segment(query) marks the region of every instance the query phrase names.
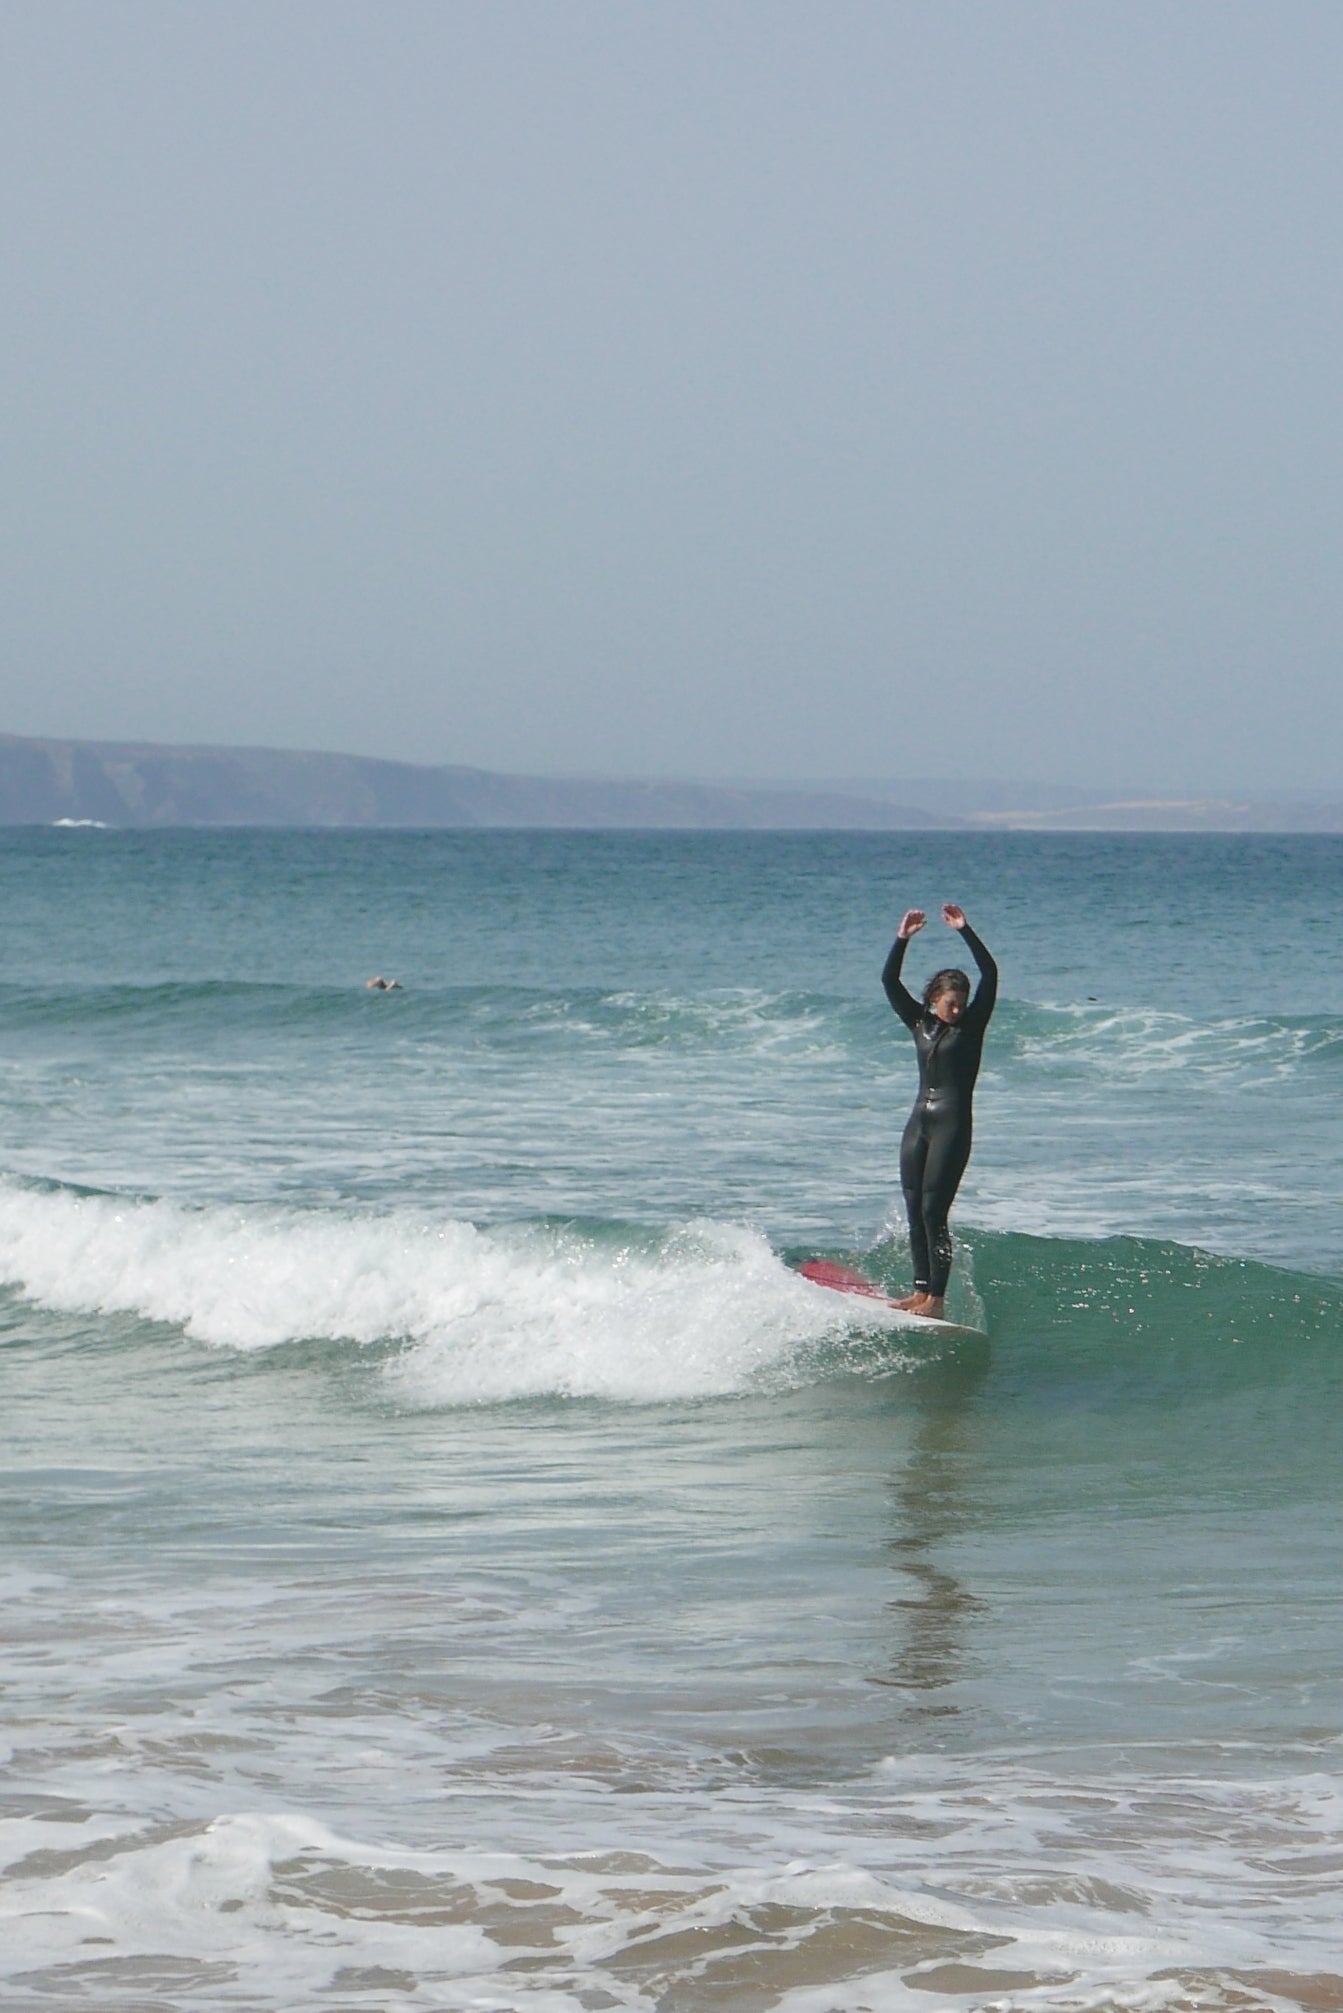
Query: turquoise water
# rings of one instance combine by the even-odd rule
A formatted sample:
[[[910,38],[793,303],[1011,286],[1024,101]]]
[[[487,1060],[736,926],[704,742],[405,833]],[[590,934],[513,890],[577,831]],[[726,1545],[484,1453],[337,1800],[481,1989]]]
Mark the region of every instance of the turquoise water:
[[[700,2008],[1334,2005],[1343,1991],[1336,1889],[1342,1861],[1343,1603],[1339,1596],[1343,1231],[1336,1203],[1343,1023],[1343,841],[994,835],[166,834],[0,833],[8,979],[0,990],[0,1332],[8,1458],[1,1490],[9,1757],[0,1789],[0,2000],[22,2006]],[[960,899],[1003,967],[962,1201],[952,1308],[988,1338],[940,1339],[800,1281],[787,1261],[825,1251],[904,1283],[895,1162],[914,1060],[877,980],[900,911]],[[916,978],[958,947],[931,927],[910,956]]]

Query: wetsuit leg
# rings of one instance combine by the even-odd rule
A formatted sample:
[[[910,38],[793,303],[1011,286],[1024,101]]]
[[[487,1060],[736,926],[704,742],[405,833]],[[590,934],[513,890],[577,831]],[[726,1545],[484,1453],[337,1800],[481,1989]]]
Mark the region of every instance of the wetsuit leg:
[[[920,1291],[929,1291],[930,1255],[924,1217],[925,1168],[928,1155],[928,1139],[922,1110],[917,1105],[911,1114],[902,1137],[900,1157],[900,1174],[909,1227],[914,1287]]]
[[[949,1213],[970,1156],[973,1130],[966,1118],[949,1113],[928,1125],[921,1198],[923,1236],[930,1260],[928,1292],[939,1299],[945,1295],[952,1264],[952,1241],[948,1221]]]

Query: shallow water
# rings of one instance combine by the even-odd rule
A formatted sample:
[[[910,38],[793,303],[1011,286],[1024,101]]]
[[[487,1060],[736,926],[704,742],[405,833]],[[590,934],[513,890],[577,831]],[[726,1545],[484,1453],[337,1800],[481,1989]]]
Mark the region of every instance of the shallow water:
[[[1331,930],[1343,865],[1337,840],[861,836],[79,833],[0,834],[0,883],[12,932],[0,1075],[0,1332],[9,1454],[3,1483],[8,1761],[0,1787],[0,2003],[39,2007],[822,2008],[1341,2005],[1343,1614],[1338,1594],[1343,1237],[1335,1203],[1343,975]],[[903,1281],[894,1160],[914,1065],[876,980],[900,910],[960,898],[1004,965],[964,1193],[953,1313],[985,1322],[989,1339],[935,1337],[799,1280],[788,1261],[825,1251]],[[945,962],[950,936],[929,930],[910,966]],[[403,994],[365,994],[370,971],[396,972]]]

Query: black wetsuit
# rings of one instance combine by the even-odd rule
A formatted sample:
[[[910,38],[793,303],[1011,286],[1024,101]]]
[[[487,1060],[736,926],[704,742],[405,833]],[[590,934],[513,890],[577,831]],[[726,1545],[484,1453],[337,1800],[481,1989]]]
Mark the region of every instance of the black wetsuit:
[[[982,974],[976,991],[958,1024],[945,1024],[919,1002],[901,982],[900,972],[908,940],[896,939],[883,972],[883,985],[891,1006],[914,1035],[919,1063],[919,1091],[901,1142],[900,1173],[909,1222],[915,1288],[940,1298],[945,1294],[953,1257],[948,1216],[972,1149],[972,1094],[980,1065],[984,1035],[996,1001],[998,969],[991,955],[968,925],[960,932]]]

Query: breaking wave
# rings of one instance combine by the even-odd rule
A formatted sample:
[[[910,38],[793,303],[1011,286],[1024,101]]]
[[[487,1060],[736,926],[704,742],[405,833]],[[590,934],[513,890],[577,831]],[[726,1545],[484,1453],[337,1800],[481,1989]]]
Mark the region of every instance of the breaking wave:
[[[425,1212],[203,1207],[12,1181],[0,1184],[0,1281],[47,1309],[125,1315],[177,1326],[189,1339],[244,1353],[312,1339],[395,1346],[384,1372],[400,1396],[415,1404],[462,1404],[551,1395],[652,1402],[720,1395],[805,1380],[854,1334],[889,1338],[894,1347],[875,1353],[887,1370],[902,1361],[897,1341],[918,1325],[878,1304],[843,1298],[798,1278],[759,1232],[704,1220],[664,1230],[619,1225],[534,1222],[488,1229]]]
[[[313,1340],[379,1350],[381,1373],[398,1401],[417,1406],[476,1404],[546,1396],[657,1403],[794,1387],[839,1374],[890,1375],[947,1355],[950,1339],[882,1305],[814,1287],[791,1269],[808,1251],[780,1252],[748,1226],[699,1219],[668,1227],[548,1220],[484,1227],[421,1209],[289,1208],[271,1205],[189,1205],[8,1178],[0,1182],[0,1282],[42,1308],[170,1325],[191,1341],[246,1355]],[[950,1314],[988,1330],[1006,1372],[1038,1382],[1057,1376],[1059,1365],[1109,1381],[1151,1376],[1169,1358],[1187,1390],[1207,1373],[1223,1378],[1231,1345],[1244,1372],[1281,1374],[1323,1350],[1322,1364],[1333,1366],[1343,1334],[1343,1287],[1174,1243],[1125,1238],[1078,1240],[978,1230],[962,1236]],[[888,1291],[904,1285],[908,1256],[898,1239],[864,1253],[827,1253],[859,1263]]]

